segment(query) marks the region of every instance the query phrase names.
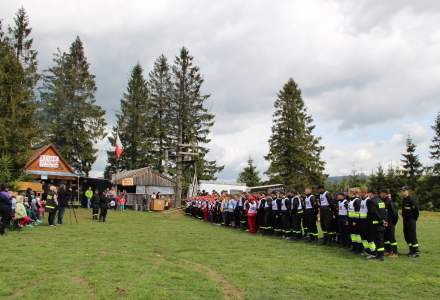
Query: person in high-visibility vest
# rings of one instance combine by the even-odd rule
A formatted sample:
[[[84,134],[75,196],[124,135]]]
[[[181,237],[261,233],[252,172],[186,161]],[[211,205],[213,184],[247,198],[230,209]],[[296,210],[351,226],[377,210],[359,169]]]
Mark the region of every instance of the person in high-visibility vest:
[[[339,234],[338,238],[339,244],[343,247],[349,247],[350,245],[349,225],[348,214],[348,206],[349,202],[346,198],[344,194],[340,193],[338,193],[336,197],[337,197],[338,203],[338,234]]]
[[[318,208],[318,204],[316,199],[312,192],[312,188],[305,188],[304,211],[304,231],[306,231],[309,236],[309,242],[314,242],[318,240],[318,232],[316,223],[317,221]]]
[[[292,190],[291,197],[291,223],[292,233],[291,240],[300,240],[302,237],[303,232],[302,229],[301,222],[302,224],[303,214],[303,207],[299,192],[293,191]]]
[[[368,193],[370,198],[367,203],[368,209],[368,214],[367,219],[369,223],[371,238],[374,246],[370,246],[371,253],[366,257],[369,259],[377,259],[383,262],[384,258],[384,228],[388,226],[387,220],[387,212],[385,204],[376,194],[373,190]]]
[[[351,253],[358,254],[363,252],[362,240],[360,234],[359,213],[361,202],[360,195],[359,197],[360,189],[358,188],[353,188],[349,190],[349,193],[348,214],[348,218],[350,225],[350,235],[352,248]]]
[[[90,186],[86,192],[85,191],[85,196],[87,199],[87,208],[91,208],[91,203],[93,196],[93,192]]]
[[[420,256],[419,246],[417,238],[417,234],[416,225],[419,215],[419,209],[417,204],[414,199],[411,198],[409,188],[405,186],[401,190],[403,198],[402,204],[402,208],[403,226],[405,240],[409,247],[409,251],[408,256],[415,258]]]
[[[48,213],[48,220],[49,226],[56,226],[54,220],[55,222],[55,216],[57,211],[58,205],[57,194],[57,190],[55,186],[51,185],[49,191],[47,195],[45,208]]]
[[[363,188],[360,189],[360,199],[361,197],[359,212],[359,227],[359,231],[363,248],[363,250],[361,254],[362,256],[366,256],[370,254],[371,253],[370,249],[370,245],[368,241],[368,236],[369,230],[368,223],[367,219],[368,211],[367,203],[369,199],[369,197],[367,193],[367,189],[363,187]]]

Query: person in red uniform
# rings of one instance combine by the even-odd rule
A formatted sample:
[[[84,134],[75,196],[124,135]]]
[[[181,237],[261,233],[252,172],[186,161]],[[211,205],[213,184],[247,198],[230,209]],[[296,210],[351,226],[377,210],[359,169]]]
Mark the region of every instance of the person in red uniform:
[[[256,225],[257,209],[257,205],[256,198],[252,195],[249,196],[248,204],[248,208],[247,212],[249,231],[251,233],[256,233],[257,229]]]

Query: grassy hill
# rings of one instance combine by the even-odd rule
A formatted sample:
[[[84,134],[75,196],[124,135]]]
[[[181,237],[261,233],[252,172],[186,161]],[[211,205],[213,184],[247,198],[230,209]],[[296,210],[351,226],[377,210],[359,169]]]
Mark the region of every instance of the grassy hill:
[[[440,292],[440,213],[423,213],[419,225],[422,258],[410,259],[403,255],[396,260],[369,261],[338,248],[311,245],[301,242],[294,243],[219,227],[186,217],[177,212],[168,213],[110,212],[108,223],[92,223],[91,212],[80,209],[80,224],[68,224],[51,228],[45,225],[19,232],[10,232],[0,239],[0,299],[226,299],[320,299],[324,298],[357,299],[437,299]],[[398,238],[401,252],[407,252],[399,221]],[[70,217],[66,211],[67,222]]]

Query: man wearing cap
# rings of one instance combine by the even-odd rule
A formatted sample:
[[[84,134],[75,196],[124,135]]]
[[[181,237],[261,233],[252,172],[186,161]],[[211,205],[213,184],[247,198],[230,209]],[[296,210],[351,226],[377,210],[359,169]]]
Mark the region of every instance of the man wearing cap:
[[[388,189],[382,189],[380,193],[380,197],[385,204],[387,212],[387,221],[388,225],[385,229],[384,236],[385,256],[392,258],[396,258],[398,254],[397,247],[397,242],[395,236],[395,227],[397,223],[398,219],[398,214],[397,209],[394,202]]]
[[[416,225],[419,215],[419,209],[417,204],[415,200],[411,198],[409,188],[405,186],[401,189],[403,200],[402,205],[403,228],[405,240],[409,247],[409,251],[408,256],[416,258],[420,256],[419,247],[417,236]]]

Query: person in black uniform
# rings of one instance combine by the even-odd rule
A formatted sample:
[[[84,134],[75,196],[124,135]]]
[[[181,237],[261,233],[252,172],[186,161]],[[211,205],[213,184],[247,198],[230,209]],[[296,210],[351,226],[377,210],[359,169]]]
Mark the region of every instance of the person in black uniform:
[[[402,205],[403,228],[405,240],[409,247],[409,251],[408,256],[416,258],[420,256],[419,246],[417,238],[417,234],[416,225],[419,215],[419,209],[417,204],[415,200],[411,198],[409,188],[405,186],[401,189],[403,200]]]
[[[111,195],[109,190],[108,190],[102,195],[101,196],[99,202],[99,210],[100,208],[99,217],[99,222],[106,222],[106,219],[108,207]]]
[[[350,200],[348,206],[348,212],[350,227],[350,233],[352,248],[352,253],[359,254],[363,252],[362,238],[360,234],[359,217],[359,213],[361,204],[361,200],[359,194],[360,194],[360,190],[358,187],[350,189],[349,194]]]
[[[266,199],[264,209],[264,234],[271,235],[273,232],[273,225],[272,206],[272,202],[274,201],[271,196],[267,196]]]
[[[98,190],[95,190],[92,200],[92,219],[94,220],[98,220],[99,212],[100,202],[100,198]]]
[[[66,207],[68,207],[69,195],[68,191],[66,189],[65,185],[61,185],[59,190],[58,191],[58,208],[57,223],[59,224],[63,224],[63,220],[64,214]]]
[[[264,194],[263,194],[259,197],[259,201],[257,209],[257,224],[258,230],[260,233],[264,233],[266,229],[264,221],[265,217],[264,214],[264,209],[266,202],[266,198]]]
[[[350,237],[349,231],[348,206],[349,202],[345,195],[341,193],[338,193],[336,197],[338,201],[338,241],[341,247],[350,247],[351,242]]]
[[[306,188],[305,190],[304,209],[304,222],[306,225],[307,232],[309,236],[309,242],[313,242],[318,240],[318,232],[316,223],[317,221],[318,208],[318,204],[315,197],[312,193],[312,192],[311,188]]]
[[[301,225],[303,217],[303,207],[302,202],[300,196],[300,194],[294,191],[292,194],[291,203],[291,211],[292,235],[292,240],[299,240],[302,238],[302,234],[303,234]]]
[[[290,237],[291,233],[290,215],[291,207],[291,200],[288,196],[288,194],[280,193],[281,203],[280,214],[283,238],[287,239]]]
[[[276,194],[274,191],[272,194],[272,200],[273,198],[272,205],[272,214],[273,222],[274,234],[277,236],[281,236],[282,234],[281,210],[282,198],[283,196],[284,198],[284,193],[282,194]]]
[[[385,229],[384,236],[385,256],[392,258],[396,258],[398,254],[397,246],[397,242],[395,236],[395,227],[398,221],[398,214],[396,206],[394,202],[391,197],[389,190],[383,189],[380,193],[380,197],[385,204],[387,212],[387,222],[388,226]]]
[[[55,223],[55,218],[57,211],[58,207],[58,203],[57,192],[56,187],[51,185],[47,194],[46,199],[46,203],[45,208],[47,212],[48,210],[48,220],[49,226],[56,226]]]
[[[331,244],[333,237],[333,221],[335,217],[333,213],[332,200],[329,192],[325,191],[324,186],[320,185],[318,188],[319,192],[319,201],[320,221],[321,229],[323,233],[323,238],[322,245]]]
[[[371,253],[367,257],[367,259],[377,259],[383,262],[384,258],[384,228],[388,226],[386,219],[387,219],[387,213],[385,203],[378,197],[374,191],[370,191],[369,195],[370,199],[367,201],[368,211],[367,218],[369,225],[370,231],[370,235],[374,244],[374,248],[370,247]]]

